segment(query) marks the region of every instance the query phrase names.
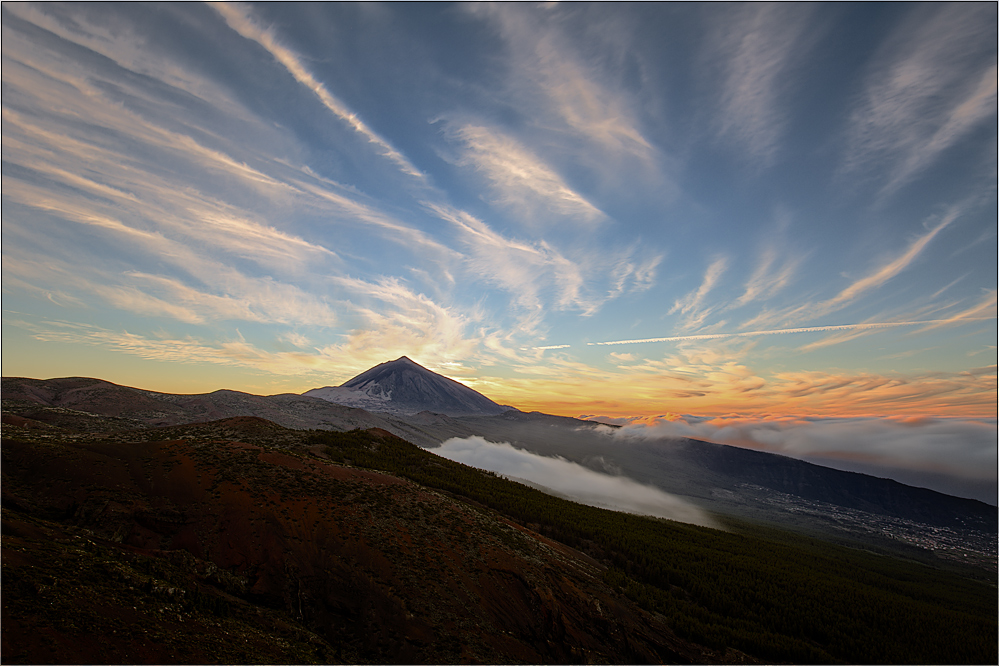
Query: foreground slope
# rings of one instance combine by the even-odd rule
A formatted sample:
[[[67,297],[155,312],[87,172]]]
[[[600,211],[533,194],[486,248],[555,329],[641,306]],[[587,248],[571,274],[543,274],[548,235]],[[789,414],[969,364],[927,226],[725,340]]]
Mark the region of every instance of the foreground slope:
[[[3,662],[253,662],[502,663],[635,662],[744,660],[738,652],[710,649],[677,638],[667,625],[602,581],[605,566],[496,513],[392,475],[324,461],[328,444],[304,445],[302,435],[260,419],[242,418],[200,425],[104,435],[53,436],[9,426],[3,432]],[[365,451],[387,443],[414,448],[383,430],[358,435]]]
[[[357,445],[350,433],[317,433],[311,441],[334,443],[326,450],[335,458],[378,469],[389,470],[426,485],[456,493],[496,509],[590,555],[609,566],[603,577],[646,609],[661,615],[680,636],[717,648],[736,649],[766,661],[804,663],[990,663],[996,659],[996,575],[974,567],[940,569],[834,544],[740,520],[725,520],[733,533],[581,505],[448,461],[441,461],[409,445],[387,442],[376,450]]]
[[[539,663],[596,662],[996,663],[995,579],[979,582],[948,572],[832,545],[745,523],[729,523],[730,533],[578,505],[446,460],[381,431],[298,432],[252,417],[178,427],[75,435],[9,425],[3,431],[3,661],[8,662],[220,662]]]

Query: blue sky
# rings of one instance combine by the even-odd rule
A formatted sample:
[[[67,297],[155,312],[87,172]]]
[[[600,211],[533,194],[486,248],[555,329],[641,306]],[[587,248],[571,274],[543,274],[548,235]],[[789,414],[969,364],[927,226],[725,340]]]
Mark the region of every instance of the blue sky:
[[[554,413],[623,419],[784,418],[983,419],[996,432],[996,7],[995,3],[760,4],[40,4],[3,3],[3,374],[38,377],[85,375],[155,390],[196,393],[224,387],[266,394],[338,384],[375,364],[405,355],[507,404]]]

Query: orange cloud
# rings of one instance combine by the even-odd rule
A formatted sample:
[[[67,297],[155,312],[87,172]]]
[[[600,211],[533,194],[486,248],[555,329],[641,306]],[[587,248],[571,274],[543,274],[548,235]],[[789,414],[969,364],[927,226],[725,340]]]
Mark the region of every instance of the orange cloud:
[[[789,372],[766,376],[736,361],[717,359],[713,364],[694,357],[678,357],[662,362],[653,362],[611,370],[599,369],[577,363],[553,361],[542,368],[520,367],[518,376],[495,381],[490,387],[492,399],[524,409],[569,415],[600,413],[610,416],[654,416],[667,412],[712,415],[734,413],[758,415],[778,412],[828,416],[869,416],[878,415],[995,417],[997,396],[996,367],[992,366],[960,372],[896,373],[889,374],[833,372]]]
[[[936,471],[965,478],[996,482],[996,425],[994,421],[956,418],[822,418],[766,415],[755,417],[731,416],[707,419],[689,416],[678,419],[637,420],[607,433],[614,437],[648,439],[686,437],[749,448],[765,450],[789,456],[860,462],[918,471]]]

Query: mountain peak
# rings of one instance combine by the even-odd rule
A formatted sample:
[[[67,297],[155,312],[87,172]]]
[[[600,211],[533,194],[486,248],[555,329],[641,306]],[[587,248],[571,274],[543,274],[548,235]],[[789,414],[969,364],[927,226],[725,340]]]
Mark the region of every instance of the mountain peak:
[[[456,381],[425,368],[406,356],[379,364],[336,387],[326,387],[309,391],[302,395],[321,398],[332,402],[373,411],[409,414],[426,411],[453,416],[478,415],[493,415],[509,411],[509,407],[499,405],[480,393]]]

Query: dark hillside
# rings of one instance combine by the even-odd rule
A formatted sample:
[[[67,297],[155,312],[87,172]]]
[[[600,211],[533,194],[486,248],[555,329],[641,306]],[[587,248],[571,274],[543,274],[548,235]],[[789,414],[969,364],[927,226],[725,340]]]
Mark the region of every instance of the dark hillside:
[[[328,446],[304,443],[305,435],[253,417],[204,424],[102,435],[60,435],[8,425],[3,430],[3,663],[263,663],[442,663],[703,662],[746,661],[738,651],[711,649],[679,638],[657,617],[605,583],[603,565],[491,511],[392,475],[340,465],[314,456]],[[367,450],[408,445],[383,430],[354,435]]]
[[[765,660],[804,663],[990,663],[997,658],[995,574],[985,584],[922,565],[874,555],[745,523],[731,523],[737,534],[604,510],[576,504],[432,455],[395,438],[387,438],[375,447],[365,445],[365,433],[316,433],[310,441],[313,445],[328,444],[327,453],[334,459],[395,472],[429,487],[439,488],[494,508],[611,566],[604,578],[648,609],[661,614],[682,637],[719,648],[734,648]]]
[[[947,571],[806,538],[749,523],[730,522],[731,533],[582,506],[436,456],[382,430],[342,432],[289,430],[260,418],[242,417],[201,424],[89,434],[7,423],[2,441],[3,565],[3,662],[435,663],[704,662],[996,663],[996,576],[981,582]]]

